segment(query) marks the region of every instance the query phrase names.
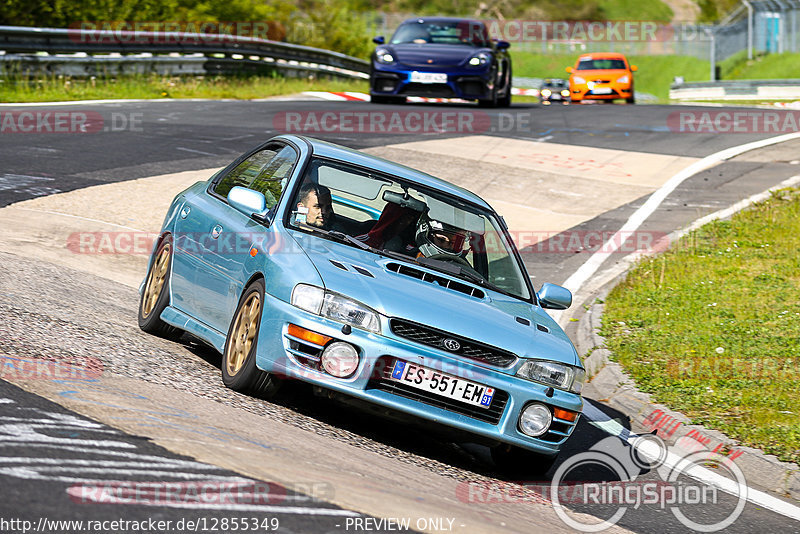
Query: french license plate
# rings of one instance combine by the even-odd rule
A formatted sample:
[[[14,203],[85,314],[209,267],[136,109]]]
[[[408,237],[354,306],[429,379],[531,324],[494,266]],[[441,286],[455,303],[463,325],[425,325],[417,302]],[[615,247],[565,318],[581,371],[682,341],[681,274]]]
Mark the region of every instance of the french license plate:
[[[438,83],[447,83],[447,73],[438,73],[424,72],[412,71],[410,77],[411,82],[431,84]]]
[[[592,93],[600,95],[601,94],[610,94],[612,93],[612,89],[608,87],[602,87],[600,88],[593,88]]]
[[[397,360],[392,371],[391,378],[412,387],[433,393],[437,395],[467,403],[471,405],[488,408],[491,404],[495,392],[493,388],[440,372],[408,362]]]

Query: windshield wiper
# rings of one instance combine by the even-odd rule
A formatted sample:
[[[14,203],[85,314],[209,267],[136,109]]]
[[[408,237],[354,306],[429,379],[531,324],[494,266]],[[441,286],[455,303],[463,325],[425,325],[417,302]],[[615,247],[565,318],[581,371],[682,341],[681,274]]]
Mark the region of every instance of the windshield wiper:
[[[464,278],[483,287],[505,294],[509,294],[506,291],[493,284],[481,276],[466,269],[459,264],[447,261],[422,257],[418,257],[417,262],[422,265],[433,268],[442,272]]]
[[[318,232],[326,236],[332,237],[338,241],[356,246],[358,248],[372,252],[376,254],[391,258],[409,262],[414,261],[414,258],[404,254],[373,247],[362,241],[354,237],[337,230],[328,230],[302,223],[297,224],[304,229],[310,230],[313,232]]]

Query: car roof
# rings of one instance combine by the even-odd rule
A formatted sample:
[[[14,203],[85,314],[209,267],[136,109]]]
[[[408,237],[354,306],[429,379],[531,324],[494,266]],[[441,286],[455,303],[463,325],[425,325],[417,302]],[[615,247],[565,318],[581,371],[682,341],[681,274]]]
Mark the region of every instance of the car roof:
[[[404,20],[401,24],[420,22],[468,22],[474,24],[483,26],[485,24],[481,21],[477,20],[468,18],[456,17],[443,17],[436,16],[432,17],[415,17]]]
[[[461,198],[486,209],[492,210],[488,203],[480,197],[469,191],[444,180],[415,169],[375,156],[332,143],[309,137],[296,135],[284,135],[278,137],[300,143],[307,142],[311,147],[314,155],[325,157],[355,164],[360,166],[377,170],[386,174],[397,176],[413,183],[431,188]]]

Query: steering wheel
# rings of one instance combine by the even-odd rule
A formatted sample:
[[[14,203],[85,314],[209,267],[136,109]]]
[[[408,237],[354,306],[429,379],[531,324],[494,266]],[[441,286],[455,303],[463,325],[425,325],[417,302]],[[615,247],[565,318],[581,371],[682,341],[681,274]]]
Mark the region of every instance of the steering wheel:
[[[442,261],[447,261],[460,264],[467,267],[471,270],[474,270],[472,266],[462,257],[439,253],[427,257],[430,259]]]

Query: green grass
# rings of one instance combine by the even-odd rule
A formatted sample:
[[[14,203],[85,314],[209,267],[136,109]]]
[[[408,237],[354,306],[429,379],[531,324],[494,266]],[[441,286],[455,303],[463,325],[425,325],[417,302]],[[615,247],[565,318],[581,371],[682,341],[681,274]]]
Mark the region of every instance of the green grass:
[[[669,87],[675,76],[683,76],[686,81],[708,81],[710,72],[709,63],[689,56],[628,56],[630,63],[637,66],[638,70],[634,75],[636,91],[651,94],[666,102],[669,97]],[[515,76],[550,78],[548,77],[567,78],[566,67],[574,65],[579,54],[561,55],[542,55],[534,53],[518,52],[512,52]]]
[[[748,446],[757,447],[786,461],[800,462],[800,254],[800,189],[784,190],[728,221],[714,222],[689,235],[661,256],[642,262],[609,294],[603,319],[603,334],[614,358],[626,368],[641,389],[652,394],[656,400],[689,416],[693,422],[717,429]]]
[[[769,79],[800,78],[800,71],[798,67],[800,63],[800,53],[764,54],[757,55],[751,60],[747,60],[747,51],[743,50],[720,63],[722,79]]]
[[[34,102],[101,99],[205,98],[210,99],[250,99],[291,94],[312,90],[325,91],[368,91],[367,81],[309,80],[267,76],[215,77],[178,77],[141,75],[114,78],[80,79],[61,76],[31,80],[0,78],[0,102]]]
[[[598,4],[607,20],[653,21],[668,23],[672,18],[674,13],[670,7],[660,0],[598,0]]]

